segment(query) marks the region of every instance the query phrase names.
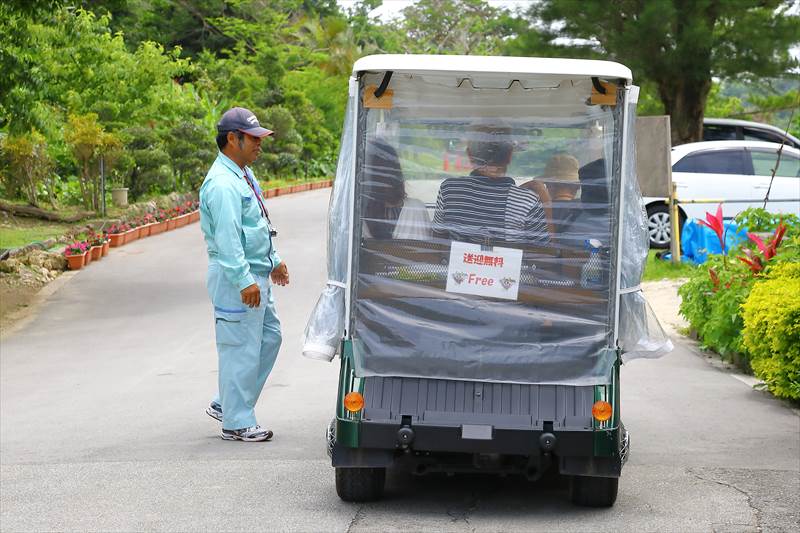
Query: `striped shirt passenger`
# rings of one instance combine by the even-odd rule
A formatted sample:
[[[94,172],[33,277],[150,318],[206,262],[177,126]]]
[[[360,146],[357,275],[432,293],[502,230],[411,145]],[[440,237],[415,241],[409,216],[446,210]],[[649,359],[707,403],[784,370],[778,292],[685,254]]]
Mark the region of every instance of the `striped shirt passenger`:
[[[488,177],[477,175],[475,171],[469,176],[448,178],[443,181],[439,190],[433,221],[433,230],[439,235],[446,236],[453,240],[484,244],[489,239],[518,244],[539,245],[547,245],[550,239],[545,215],[541,201],[535,192],[518,187],[511,177]]]

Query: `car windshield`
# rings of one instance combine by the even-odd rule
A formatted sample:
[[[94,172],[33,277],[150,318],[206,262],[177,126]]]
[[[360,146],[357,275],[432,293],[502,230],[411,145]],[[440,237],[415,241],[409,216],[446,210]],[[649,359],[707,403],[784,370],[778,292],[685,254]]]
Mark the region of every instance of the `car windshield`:
[[[537,80],[395,74],[386,97],[378,101],[371,97],[384,73],[363,75],[357,167],[352,332],[358,375],[398,375],[515,382],[574,382],[606,372],[614,356],[612,347],[615,211],[621,144],[621,93],[592,96],[593,86],[591,78]]]

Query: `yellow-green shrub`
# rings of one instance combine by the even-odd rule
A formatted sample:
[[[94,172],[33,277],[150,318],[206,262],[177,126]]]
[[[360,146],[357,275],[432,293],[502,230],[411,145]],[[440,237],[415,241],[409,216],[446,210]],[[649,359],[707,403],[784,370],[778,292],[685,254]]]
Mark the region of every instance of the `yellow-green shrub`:
[[[781,263],[770,268],[765,279],[755,284],[742,307],[744,325],[743,342],[751,357],[750,363],[755,375],[765,381],[770,391],[777,396],[794,400],[800,400],[800,263]]]

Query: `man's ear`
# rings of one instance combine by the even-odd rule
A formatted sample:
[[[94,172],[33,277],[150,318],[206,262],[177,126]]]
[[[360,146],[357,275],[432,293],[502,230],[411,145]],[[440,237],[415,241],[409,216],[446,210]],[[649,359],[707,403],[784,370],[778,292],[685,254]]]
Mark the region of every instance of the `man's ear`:
[[[237,145],[238,147],[238,140],[236,135],[233,131],[229,131],[228,133],[227,131],[227,141],[229,145]]]
[[[506,159],[505,164],[506,168],[509,165],[512,159],[513,153],[513,147],[508,150]]]

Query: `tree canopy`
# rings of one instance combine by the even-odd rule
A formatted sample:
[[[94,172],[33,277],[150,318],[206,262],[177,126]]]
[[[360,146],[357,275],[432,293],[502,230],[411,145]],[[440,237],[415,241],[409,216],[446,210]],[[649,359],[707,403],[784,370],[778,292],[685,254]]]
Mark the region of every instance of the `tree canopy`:
[[[660,0],[656,2],[642,2],[638,0],[619,0],[611,9],[607,2],[582,2],[579,9],[573,0],[542,0],[527,12],[532,24],[539,21],[555,25],[551,35],[582,40],[589,43],[578,47],[620,61],[632,69],[636,77],[653,83],[666,113],[671,116],[673,143],[701,140],[704,109],[715,78],[749,80],[779,76],[800,65],[789,53],[790,46],[800,41],[800,14],[790,14],[794,2],[790,0]]]
[[[133,196],[197,188],[217,149],[213,143],[216,122],[224,110],[236,104],[253,109],[263,124],[278,132],[267,144],[255,170],[262,179],[330,175],[334,170],[347,94],[347,79],[355,59],[371,53],[429,53],[582,57],[619,60],[633,69],[635,82],[642,85],[641,112],[671,114],[675,142],[699,139],[705,109],[721,115],[779,118],[798,103],[796,62],[787,51],[800,40],[800,18],[788,0],[620,0],[612,6],[600,1],[540,0],[519,14],[480,0],[419,0],[403,10],[401,19],[384,23],[371,14],[382,0],[362,0],[344,12],[334,0],[6,0],[0,8],[0,195],[71,202],[97,205],[96,177],[101,157],[112,182],[129,187]],[[79,131],[105,140],[87,153],[75,143]],[[800,129],[800,111],[793,127]]]

